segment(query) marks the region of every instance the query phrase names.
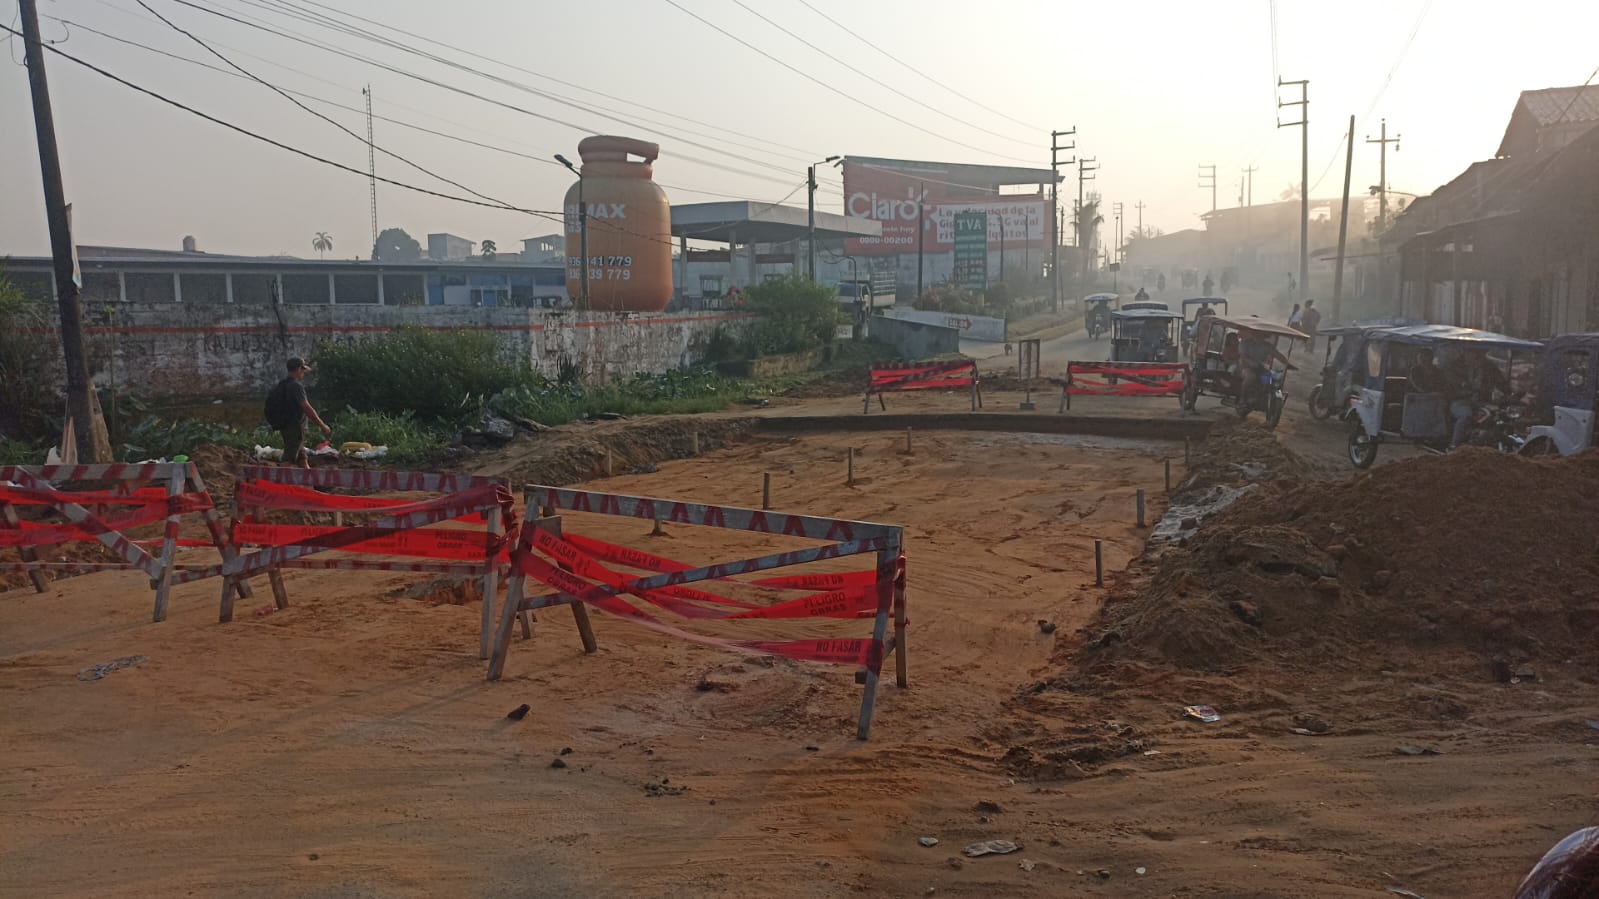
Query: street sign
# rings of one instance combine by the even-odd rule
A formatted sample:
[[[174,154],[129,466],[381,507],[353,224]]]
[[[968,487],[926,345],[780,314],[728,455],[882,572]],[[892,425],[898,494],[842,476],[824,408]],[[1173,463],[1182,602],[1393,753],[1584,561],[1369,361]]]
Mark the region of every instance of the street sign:
[[[988,214],[984,212],[964,212],[953,215],[953,279],[959,287],[975,290],[985,290],[987,285],[988,233]]]

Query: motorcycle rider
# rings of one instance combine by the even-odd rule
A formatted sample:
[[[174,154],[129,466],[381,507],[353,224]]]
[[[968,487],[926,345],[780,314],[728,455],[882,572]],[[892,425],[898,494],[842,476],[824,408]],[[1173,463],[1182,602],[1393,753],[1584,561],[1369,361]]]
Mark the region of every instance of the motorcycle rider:
[[[1453,450],[1465,442],[1470,435],[1475,409],[1491,400],[1495,392],[1506,389],[1507,383],[1502,373],[1488,360],[1486,350],[1478,348],[1463,348],[1454,354],[1448,377],[1451,397],[1449,412],[1454,421],[1449,449]]]
[[[1144,302],[1149,301],[1150,296],[1145,288],[1141,286],[1135,295],[1135,301],[1140,302]]]
[[[1259,332],[1248,332],[1240,344],[1239,352],[1241,383],[1239,398],[1241,402],[1249,402],[1251,396],[1259,391],[1273,361],[1280,361],[1285,365],[1289,364],[1287,357],[1283,354]]]

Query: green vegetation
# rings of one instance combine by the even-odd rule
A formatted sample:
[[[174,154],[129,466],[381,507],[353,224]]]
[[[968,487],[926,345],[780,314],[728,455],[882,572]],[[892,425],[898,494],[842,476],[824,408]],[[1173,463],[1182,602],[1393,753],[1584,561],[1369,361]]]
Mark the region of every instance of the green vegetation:
[[[835,288],[797,275],[788,275],[750,287],[745,294],[741,309],[758,317],[752,322],[736,326],[722,325],[714,331],[705,347],[705,357],[714,362],[727,362],[751,359],[755,357],[808,351],[831,343],[839,326],[847,322],[847,317],[840,306]]]
[[[330,409],[350,408],[396,414],[411,412],[420,421],[457,423],[476,416],[484,399],[516,385],[521,378],[517,367],[501,357],[498,339],[489,332],[430,330],[408,327],[396,329],[380,339],[347,344],[321,343],[314,357],[318,403]]]
[[[42,338],[41,332],[50,326],[49,306],[31,301],[0,272],[0,435],[23,439],[42,439],[60,428],[61,403],[51,387],[56,341]]]

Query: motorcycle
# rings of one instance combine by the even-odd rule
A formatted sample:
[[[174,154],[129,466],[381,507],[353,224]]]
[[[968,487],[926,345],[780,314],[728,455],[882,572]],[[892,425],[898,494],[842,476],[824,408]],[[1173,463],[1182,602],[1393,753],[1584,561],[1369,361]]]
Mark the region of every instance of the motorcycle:
[[[1318,420],[1324,420],[1335,414],[1339,414],[1348,406],[1349,398],[1346,392],[1341,395],[1335,386],[1329,385],[1325,380],[1313,387],[1308,399],[1309,409],[1313,417]]]
[[[1487,447],[1508,453],[1519,453],[1528,441],[1521,423],[1523,411],[1521,405],[1507,404],[1496,409],[1485,405],[1474,405],[1471,418],[1472,424],[1464,445]]]
[[[1273,368],[1262,372],[1250,382],[1246,382],[1241,397],[1235,404],[1235,410],[1240,418],[1244,418],[1254,411],[1259,411],[1264,414],[1268,428],[1275,428],[1280,421],[1286,402],[1285,384],[1287,368],[1279,369]]]

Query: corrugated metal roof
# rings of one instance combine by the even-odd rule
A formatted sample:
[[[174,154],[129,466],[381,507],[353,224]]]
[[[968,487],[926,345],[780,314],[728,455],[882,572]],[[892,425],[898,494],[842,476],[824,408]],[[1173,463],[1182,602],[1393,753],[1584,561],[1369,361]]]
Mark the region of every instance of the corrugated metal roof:
[[[1521,94],[1520,101],[1539,126],[1547,126],[1562,122],[1599,121],[1599,85],[1589,85],[1585,87],[1568,87],[1526,91]]]

